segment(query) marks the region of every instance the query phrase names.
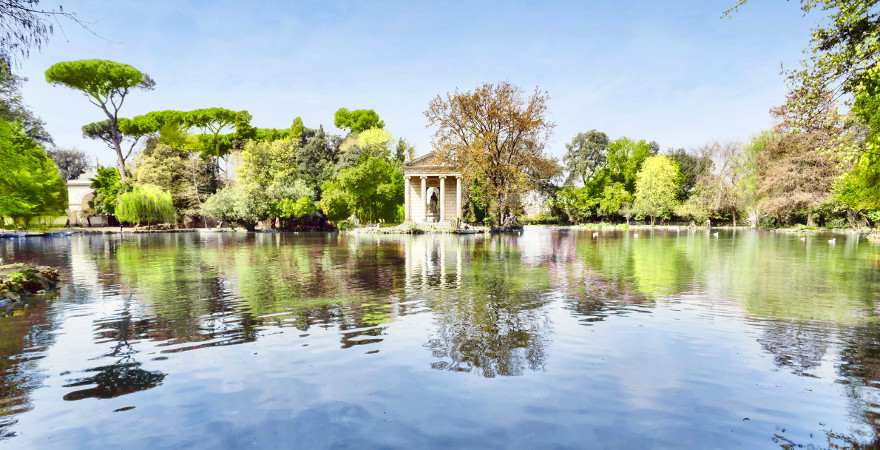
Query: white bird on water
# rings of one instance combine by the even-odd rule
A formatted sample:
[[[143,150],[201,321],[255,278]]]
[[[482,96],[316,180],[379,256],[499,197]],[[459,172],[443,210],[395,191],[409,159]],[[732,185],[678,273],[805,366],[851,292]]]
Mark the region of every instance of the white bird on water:
[[[599,233],[598,232],[594,232],[593,231],[592,236],[593,239],[597,239],[599,237]]]
[[[832,245],[836,244],[836,238],[832,238],[828,240],[828,243]]]
[[[640,233],[637,232],[633,233],[633,237],[636,238],[640,237],[639,236],[639,234]]]
[[[712,235],[713,237],[718,238],[719,236],[719,232],[715,231],[717,232],[713,232]]]
[[[804,236],[802,236],[801,238],[800,236],[800,241],[805,241],[808,239]]]

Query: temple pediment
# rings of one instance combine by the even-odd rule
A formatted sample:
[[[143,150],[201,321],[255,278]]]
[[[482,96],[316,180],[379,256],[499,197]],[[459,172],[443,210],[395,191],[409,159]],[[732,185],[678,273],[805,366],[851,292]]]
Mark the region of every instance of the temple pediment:
[[[404,164],[404,172],[407,174],[438,174],[440,173],[454,175],[460,174],[458,168],[451,165],[446,161],[435,151],[431,152],[413,159]]]

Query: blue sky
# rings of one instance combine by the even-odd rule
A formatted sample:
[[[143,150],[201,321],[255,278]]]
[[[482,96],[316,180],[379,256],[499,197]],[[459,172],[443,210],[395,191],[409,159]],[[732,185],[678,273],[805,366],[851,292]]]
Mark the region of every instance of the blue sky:
[[[313,2],[167,1],[84,1],[63,4],[90,24],[97,37],[69,23],[56,33],[49,45],[23,62],[19,71],[29,79],[24,88],[25,101],[44,119],[58,146],[79,148],[109,164],[114,160],[102,144],[81,138],[80,125],[103,118],[79,93],[45,83],[42,72],[56,61],[86,58],[106,58],[128,63],[150,74],[158,82],[155,91],[133,93],[124,109],[125,116],[161,109],[190,109],[214,106],[250,110],[258,127],[288,127],[295,116],[301,116],[309,128],[322,124],[331,131],[333,112],[340,107],[376,109],[393,135],[411,141],[419,154],[429,151],[433,130],[427,128],[423,113],[433,96],[458,89],[469,90],[483,82],[509,81],[529,91],[538,86],[550,93],[549,117],[556,125],[547,150],[558,157],[575,133],[596,127],[612,136],[656,140],[664,148],[679,147],[694,148],[711,141],[743,141],[772,123],[767,110],[784,99],[785,86],[780,67],[796,67],[809,43],[809,32],[816,18],[802,16],[796,1],[753,1],[732,18],[722,19],[720,14],[735,0],[540,2],[317,1]]]

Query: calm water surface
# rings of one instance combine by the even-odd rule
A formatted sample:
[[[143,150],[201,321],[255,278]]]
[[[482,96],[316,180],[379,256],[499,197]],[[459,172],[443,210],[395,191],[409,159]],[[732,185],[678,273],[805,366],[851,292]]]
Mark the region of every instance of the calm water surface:
[[[806,240],[774,233],[727,232],[716,238],[701,232],[606,233],[594,240],[588,232],[529,227],[522,235],[388,237],[344,235],[243,234],[176,234],[125,236],[90,236],[0,241],[0,258],[61,266],[65,283],[56,297],[33,301],[0,319],[0,448],[31,449],[78,448],[525,448],[570,447],[767,448],[792,446],[839,447],[880,445],[880,248],[855,237],[838,236],[834,246],[823,235]]]

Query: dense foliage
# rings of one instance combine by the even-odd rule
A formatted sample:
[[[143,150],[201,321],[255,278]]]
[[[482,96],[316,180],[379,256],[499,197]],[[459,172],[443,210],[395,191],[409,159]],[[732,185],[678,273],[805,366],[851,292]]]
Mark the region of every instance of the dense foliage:
[[[115,212],[116,217],[120,222],[138,225],[146,224],[175,223],[176,215],[171,195],[157,186],[148,184],[135,185],[131,191],[123,193],[118,197]]]
[[[67,191],[63,178],[50,157],[40,145],[26,134],[20,125],[0,119],[0,218],[9,218],[18,226],[26,227],[34,217],[63,215],[68,203]]]
[[[119,112],[132,88],[152,89],[155,83],[148,75],[129,65],[107,60],[91,59],[55,63],[45,73],[46,81],[80,91],[86,95],[90,102],[99,107],[107,118],[104,134],[104,139],[115,153],[121,178],[123,182],[129,174],[126,162],[132,151],[133,146],[124,152],[122,145],[123,137]],[[84,134],[88,134],[84,128]]]
[[[374,156],[368,156],[356,165],[340,170],[335,178],[326,182],[322,187],[324,194],[320,205],[331,220],[339,221],[353,215],[362,223],[371,223],[386,222],[397,223],[402,221],[403,183],[403,174],[396,163],[385,158]]]
[[[493,221],[507,226],[516,215],[520,196],[557,175],[559,170],[557,162],[545,155],[544,149],[553,125],[546,117],[548,94],[537,89],[526,99],[521,90],[508,82],[496,84],[484,84],[469,92],[457,92],[435,97],[425,114],[430,125],[437,127],[435,141],[442,158],[451,165],[459,167],[466,182],[477,179],[483,189],[484,198]]]
[[[96,171],[96,176],[92,178],[90,187],[93,189],[93,197],[90,205],[92,213],[96,215],[114,216],[118,197],[123,189],[118,170],[107,167],[98,167]]]
[[[677,163],[665,155],[656,155],[645,160],[642,168],[638,173],[636,183],[634,209],[636,217],[649,217],[652,225],[657,217],[668,218],[677,205],[677,198],[679,179],[680,175]]]

